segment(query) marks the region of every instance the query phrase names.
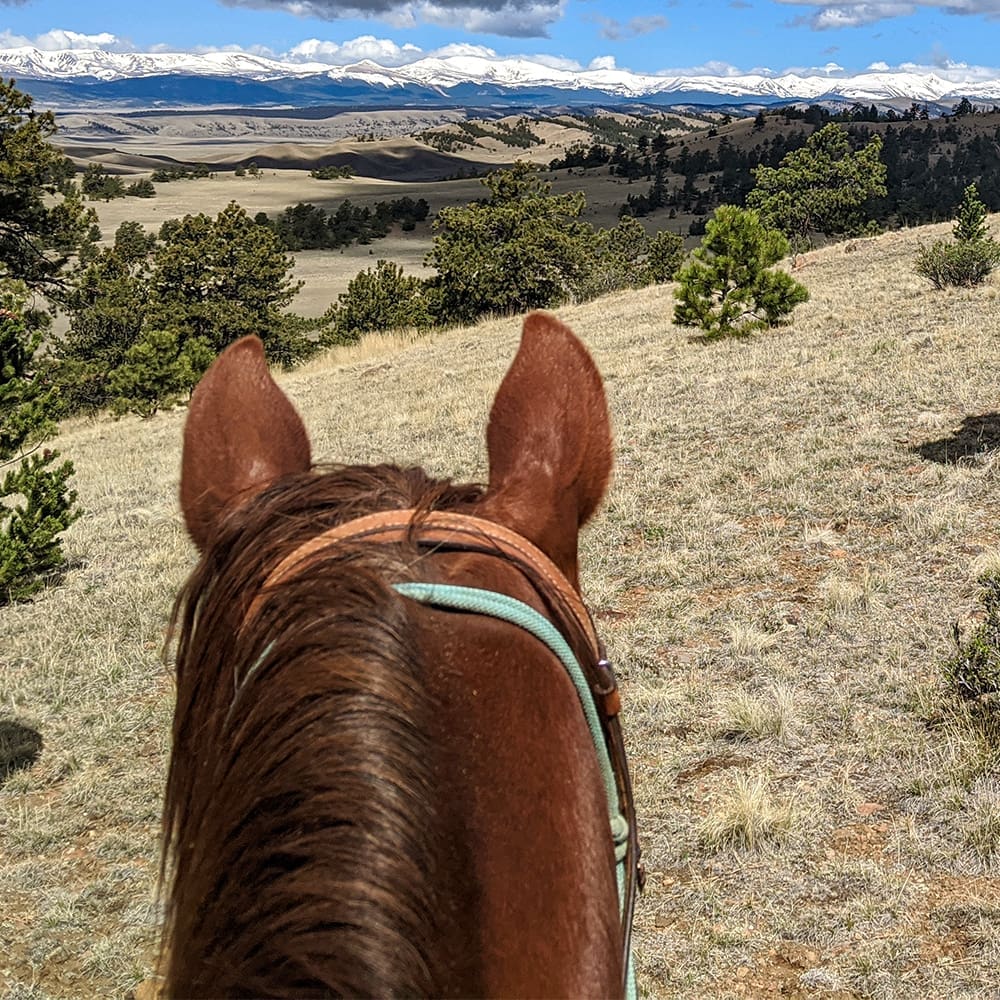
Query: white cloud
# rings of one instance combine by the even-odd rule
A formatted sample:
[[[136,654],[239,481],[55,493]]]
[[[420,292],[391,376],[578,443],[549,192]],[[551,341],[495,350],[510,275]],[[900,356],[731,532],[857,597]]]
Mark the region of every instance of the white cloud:
[[[8,30],[0,32],[0,47],[7,48],[31,47],[44,51],[57,51],[99,49],[111,52],[132,52],[134,48],[131,43],[109,32],[102,32],[94,34],[86,34],[64,29],[53,29],[33,38],[14,34]]]
[[[528,56],[519,57],[549,68],[569,72],[578,72],[582,71],[583,67],[578,61],[566,57],[544,54],[532,54]]]
[[[992,19],[1000,17],[1000,0],[871,0],[867,2],[845,2],[841,0],[777,0],[782,3],[816,8],[812,14],[796,18],[793,23],[807,25],[816,30],[827,30],[858,26],[909,15],[919,8],[929,8],[956,15],[981,15]]]
[[[748,72],[758,75],[770,75],[770,71],[755,70],[749,71],[742,70],[722,61],[711,60],[698,66],[671,68],[659,70],[653,75],[664,76],[707,76],[722,77],[747,75]]]
[[[301,41],[281,57],[294,62],[315,62],[341,66],[367,60],[389,67],[401,66],[423,56],[423,51],[417,46],[407,43],[401,46],[389,39],[381,39],[371,35],[364,35],[341,43],[313,38]]]
[[[612,70],[617,69],[615,57],[608,55],[595,57],[588,65],[588,70]]]
[[[274,60],[276,56],[272,49],[262,45],[244,46],[232,44],[231,45],[213,46],[200,45],[193,47],[190,51],[199,54],[224,53],[238,53],[252,55]],[[167,49],[161,47],[161,51],[172,51]]]
[[[452,43],[433,50],[430,54],[436,57],[443,58],[454,56],[466,56],[495,59],[499,56],[494,49],[485,46],[468,43]]]
[[[882,61],[877,61],[869,65],[865,70],[872,72],[888,72],[890,68],[886,62]]]
[[[940,62],[926,63],[905,62],[899,65],[898,70],[902,72],[911,73],[919,75],[932,74],[955,84],[971,84],[997,80],[1000,75],[1000,69],[994,67],[976,66],[961,62],[954,62],[950,60],[944,60]]]
[[[813,30],[827,30],[858,26],[877,22],[885,19],[912,14],[915,8],[911,3],[858,3],[839,6],[826,7],[816,12],[808,21]]]

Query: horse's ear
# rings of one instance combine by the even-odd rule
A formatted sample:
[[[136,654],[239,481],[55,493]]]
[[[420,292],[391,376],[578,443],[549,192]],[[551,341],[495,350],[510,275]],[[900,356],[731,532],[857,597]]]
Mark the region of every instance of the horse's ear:
[[[611,439],[607,405],[601,377],[588,352],[570,329],[547,313],[534,312],[525,319],[520,348],[496,395],[488,424],[489,486],[483,501],[483,513],[523,534],[552,558],[572,583],[577,584],[577,537],[579,528],[590,518],[604,495],[611,469]]]
[[[249,335],[229,346],[208,369],[192,396],[184,433],[180,496],[187,529],[198,548],[204,551],[227,508],[235,502],[246,500],[282,475],[308,470],[311,464],[309,439],[301,418],[268,372],[261,340]]]

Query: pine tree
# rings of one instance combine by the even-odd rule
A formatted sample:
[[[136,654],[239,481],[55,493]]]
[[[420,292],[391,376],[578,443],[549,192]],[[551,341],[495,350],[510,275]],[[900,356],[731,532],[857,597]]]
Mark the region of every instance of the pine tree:
[[[987,214],[986,206],[979,200],[977,188],[974,183],[965,188],[962,200],[953,230],[954,238],[960,242],[974,242],[986,240],[989,236],[986,222]]]
[[[341,294],[334,310],[332,335],[324,338],[327,343],[353,343],[366,333],[398,330],[410,328],[425,329],[433,324],[428,304],[426,283],[414,276],[407,276],[399,265],[386,260],[378,260],[374,269],[368,269],[356,275],[349,283],[346,292]]]
[[[187,398],[215,356],[207,341],[198,337],[190,338],[181,346],[177,332],[152,329],[145,332],[139,340],[129,348],[121,365],[109,374],[108,381],[112,402],[112,410],[117,416],[132,411],[144,417],[152,416],[159,409],[167,409]]]
[[[176,331],[181,348],[190,337],[201,337],[217,353],[243,335],[254,333],[260,337],[271,361],[288,365],[309,355],[313,345],[300,334],[296,325],[284,311],[302,285],[289,277],[295,262],[285,252],[278,236],[268,227],[258,224],[234,201],[213,218],[203,214],[186,216],[160,228],[161,244],[153,254],[147,322],[148,328]]]
[[[770,269],[789,251],[788,241],[778,230],[765,228],[756,212],[723,204],[707,224],[704,242],[694,253],[695,259],[678,273],[677,302],[674,319],[679,325],[701,327],[709,337],[748,333],[753,330],[777,325],[798,304],[808,299],[808,291],[787,273]]]
[[[681,266],[685,255],[683,237],[663,229],[649,241],[647,253],[646,268],[647,276],[651,283],[664,283],[674,279]]]
[[[125,186],[119,177],[112,176],[101,164],[93,163],[86,167],[81,182],[81,189],[84,195],[91,200],[102,200],[107,201],[125,196]]]
[[[83,274],[70,303],[70,329],[59,349],[57,374],[68,410],[112,407],[116,412],[135,411],[145,416],[183,400],[214,357],[230,343],[251,332],[261,337],[271,361],[289,365],[311,354],[319,345],[305,334],[317,326],[284,311],[301,285],[289,279],[293,263],[272,229],[251,219],[240,206],[233,202],[215,218],[202,214],[167,221],[161,226],[159,244],[136,223],[122,223],[115,235],[115,247],[101,251]]]
[[[148,233],[140,223],[133,221],[123,221],[115,232],[114,243],[114,251],[123,263],[127,266],[132,266],[145,262],[155,247],[156,239],[152,233]]]
[[[812,235],[817,233],[830,236],[858,234],[871,225],[864,213],[865,202],[886,195],[886,168],[880,157],[882,138],[875,134],[861,150],[852,151],[847,133],[835,123],[830,123],[811,135],[804,146],[786,154],[777,168],[760,165],[753,170],[757,185],[747,197],[746,207],[756,210],[765,226],[776,228],[785,234],[796,248],[808,246]]]
[[[593,265],[596,235],[592,226],[578,220],[586,201],[581,191],[553,196],[550,186],[539,177],[532,166],[520,160],[510,169],[491,172],[483,181],[490,193],[488,200],[440,210],[433,225],[437,234],[426,262],[437,269],[436,286],[440,293],[441,319],[446,322],[470,322],[485,314],[508,314],[558,305],[574,297],[590,276]]]
[[[72,462],[55,463],[59,453],[46,449],[38,454],[37,447],[54,432],[55,390],[45,384],[33,361],[41,339],[39,331],[31,332],[25,320],[26,288],[7,284],[0,307],[0,470],[7,469],[0,480],[0,605],[27,598],[43,586],[44,580],[64,563],[59,534],[80,516],[75,491],[68,489],[68,479],[74,472]]]
[[[123,223],[116,234],[115,248],[101,251],[80,277],[77,288],[66,304],[71,326],[57,348],[57,360],[53,374],[61,387],[61,402],[66,413],[98,410],[109,405],[113,397],[107,375],[124,363],[127,351],[140,339],[146,321],[149,299],[149,274],[145,238],[130,228],[138,224]]]
[[[59,302],[71,291],[70,271],[73,258],[84,259],[88,256],[87,248],[100,234],[95,230],[96,216],[93,211],[84,207],[79,194],[71,182],[74,170],[72,162],[48,140],[57,130],[52,112],[37,113],[32,108],[32,98],[16,89],[14,83],[0,80],[0,277],[23,281],[28,288]]]
[[[48,140],[57,130],[52,112],[35,113],[31,97],[17,90],[13,82],[0,81],[0,604],[30,597],[63,562],[60,533],[79,516],[75,493],[67,485],[74,468],[70,462],[57,463],[58,452],[38,449],[53,432],[59,397],[40,371],[35,357],[50,316],[37,305],[41,298],[63,303],[72,291],[72,271],[90,256],[94,240],[99,237],[94,212],[85,209],[71,180],[74,165]]]
[[[949,286],[973,287],[983,283],[1000,262],[1000,243],[990,237],[986,221],[987,213],[985,205],[979,200],[976,184],[966,186],[953,230],[954,241],[940,240],[920,249],[915,266],[916,273],[926,278],[939,290]]]

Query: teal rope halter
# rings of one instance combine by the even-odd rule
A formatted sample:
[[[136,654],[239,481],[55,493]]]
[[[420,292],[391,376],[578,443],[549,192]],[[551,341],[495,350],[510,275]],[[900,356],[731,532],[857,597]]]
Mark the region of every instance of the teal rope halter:
[[[597,712],[581,667],[564,637],[549,620],[529,605],[506,595],[482,589],[451,585],[411,582],[394,584],[394,589],[402,595],[425,605],[483,614],[516,625],[541,641],[562,663],[575,687],[596,752],[608,803],[609,819],[616,861],[616,878],[621,912],[625,905],[625,866],[629,835],[629,826],[621,807],[615,777]],[[637,997],[632,956],[628,953],[625,988],[627,1000]]]

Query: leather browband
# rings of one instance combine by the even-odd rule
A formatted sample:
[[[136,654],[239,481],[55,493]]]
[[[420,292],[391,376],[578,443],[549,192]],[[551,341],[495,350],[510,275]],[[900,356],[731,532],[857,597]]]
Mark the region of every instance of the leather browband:
[[[569,611],[592,650],[598,651],[599,640],[590,617],[580,597],[553,562],[543,552],[521,535],[497,523],[473,516],[449,512],[402,509],[371,514],[338,525],[310,539],[288,555],[273,569],[261,591],[265,591],[297,571],[305,561],[340,541],[372,540],[385,543],[411,541],[423,548],[440,547],[465,551],[485,550],[487,554],[502,556],[529,571],[528,575],[544,583],[543,592],[556,594],[560,604]]]

